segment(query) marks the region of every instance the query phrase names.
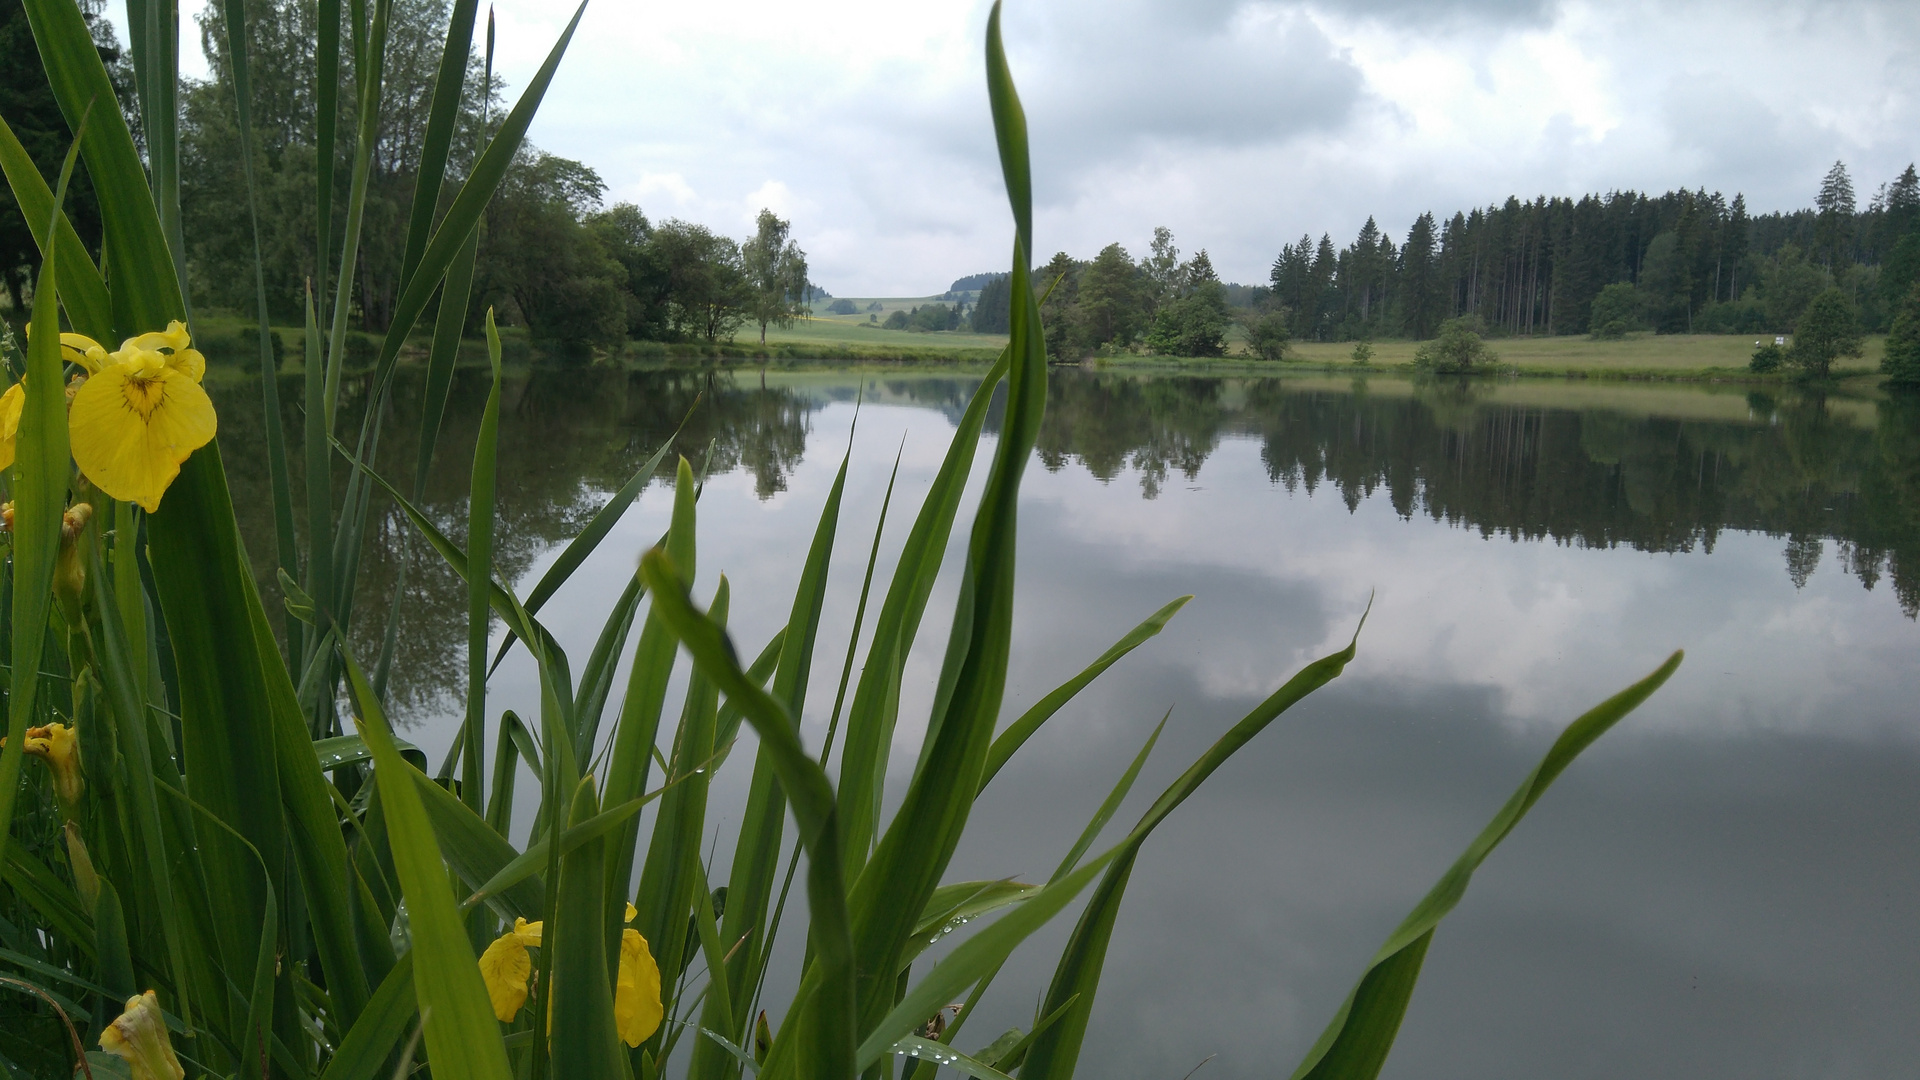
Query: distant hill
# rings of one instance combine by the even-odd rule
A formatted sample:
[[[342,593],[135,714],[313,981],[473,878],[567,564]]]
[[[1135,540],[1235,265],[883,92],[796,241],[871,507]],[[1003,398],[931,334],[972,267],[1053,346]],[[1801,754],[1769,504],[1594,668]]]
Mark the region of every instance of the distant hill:
[[[948,293],[976,292],[983,288],[989,281],[1007,276],[1006,272],[985,272],[974,274],[957,279],[949,287]]]

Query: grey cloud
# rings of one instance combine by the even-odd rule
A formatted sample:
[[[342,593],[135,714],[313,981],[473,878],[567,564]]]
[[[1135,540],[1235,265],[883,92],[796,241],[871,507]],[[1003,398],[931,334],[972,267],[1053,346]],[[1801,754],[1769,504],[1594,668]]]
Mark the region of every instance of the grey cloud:
[[[1279,142],[1306,132],[1337,130],[1347,124],[1364,92],[1361,74],[1312,21],[1296,11],[1273,12],[1242,4],[1213,3],[1175,9],[1137,4],[1103,6],[1098,14],[1072,7],[1050,10],[1047,18],[1025,29],[1032,37],[1022,75],[1033,131],[1037,161],[1067,174],[1134,157],[1149,143],[1232,146]]]

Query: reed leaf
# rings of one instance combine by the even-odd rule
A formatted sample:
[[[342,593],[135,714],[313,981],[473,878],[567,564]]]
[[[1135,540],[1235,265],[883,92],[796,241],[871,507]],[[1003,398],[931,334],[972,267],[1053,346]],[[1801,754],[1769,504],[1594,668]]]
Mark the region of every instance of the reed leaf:
[[[1112,928],[1139,848],[1153,830],[1233,755],[1293,705],[1341,674],[1357,651],[1358,626],[1353,640],[1342,650],[1309,664],[1242,718],[1157,798],[1125,841],[1113,851],[1114,861],[1079,920],[1059,963],[1041,1011],[1050,1013],[1072,998],[1078,1003],[1062,1020],[1033,1042],[1023,1069],[1023,1078],[1072,1077],[1099,981]]]
[[[399,756],[379,702],[363,673],[343,648],[341,657],[359,714],[355,720],[376,757],[374,773],[386,812],[386,831],[392,846],[395,866],[407,904],[417,1002],[423,1018],[428,1055],[439,1074],[478,1080],[508,1080],[511,1074],[494,1015],[459,914],[448,887],[440,849],[414,778],[420,775]]]
[[[1293,1073],[1295,1079],[1371,1080],[1378,1075],[1392,1046],[1414,988],[1432,933],[1463,897],[1475,871],[1580,753],[1650,696],[1676,671],[1685,655],[1677,650],[1657,670],[1591,709],[1570,724],[1489,823],[1386,940],[1327,1027]]]
[[[613,992],[607,960],[609,951],[603,902],[605,893],[606,841],[603,834],[589,838],[561,856],[558,904],[543,933],[544,952],[552,954],[552,1068],[556,1077],[618,1078],[624,1074],[613,1011]],[[569,829],[584,826],[599,813],[592,775],[584,776],[573,791]],[[547,1025],[535,1019],[536,1032]]]
[[[810,971],[816,982],[816,1020],[806,1028],[795,1029],[805,1044],[796,1047],[800,1075],[831,1080],[849,1080],[854,1073],[853,1048],[855,1029],[853,951],[838,847],[839,833],[831,785],[819,765],[806,754],[780,701],[748,680],[725,633],[693,607],[681,578],[665,552],[657,548],[642,556],[641,572],[654,597],[654,607],[703,672],[740,708],[769,752],[798,823],[800,841],[809,854],[808,897],[812,921],[809,938],[815,956]]]
[[[44,251],[31,312],[24,407],[18,421],[13,468],[12,591],[11,679],[9,688],[7,738],[0,752],[0,837],[6,836],[11,825],[26,737],[40,688],[42,655],[66,501],[69,453],[57,296],[57,252]],[[50,235],[63,215],[60,209],[86,129],[84,123],[62,166],[46,230]]]
[[[278,396],[278,372],[274,354],[260,236],[258,186],[255,174],[255,155],[251,114],[251,87],[245,5],[241,3],[225,3],[225,44],[235,98],[238,137],[253,250],[257,328],[262,385],[263,417],[278,562],[283,571],[297,577],[299,570],[287,457]],[[300,627],[289,617],[285,624],[289,643],[289,655],[297,659],[300,654]]]
[[[983,789],[1013,755],[1041,726],[1091,682],[1125,655],[1159,633],[1171,619],[1193,597],[1187,594],[1168,603],[1136,627],[1073,678],[1045,696],[995,738],[990,748],[981,783]]]
[[[49,249],[47,223],[54,222],[52,233],[59,263],[56,278],[59,299],[72,329],[104,342],[113,339],[113,320],[106,286],[86,247],[63,214],[55,221],[55,198],[32,159],[5,121],[0,117],[0,172],[4,173],[20,215],[43,254]]]

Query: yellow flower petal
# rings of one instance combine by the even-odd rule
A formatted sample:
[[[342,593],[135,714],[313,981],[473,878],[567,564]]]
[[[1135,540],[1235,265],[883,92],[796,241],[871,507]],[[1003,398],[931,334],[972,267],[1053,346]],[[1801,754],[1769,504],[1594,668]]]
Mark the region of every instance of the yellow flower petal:
[[[503,934],[484,951],[478,962],[481,974],[496,1016],[502,1022],[512,1021],[528,997],[527,985],[532,969],[526,947],[513,931]]]
[[[133,1080],[183,1080],[185,1073],[172,1049],[155,992],[150,991],[128,999],[122,1014],[102,1031],[98,1041],[102,1049],[128,1062]]]
[[[637,930],[629,928],[623,931],[621,952],[614,1006],[616,1025],[620,1038],[630,1047],[638,1047],[658,1029],[663,1018],[659,970],[645,939]]]
[[[24,379],[9,387],[0,397],[0,468],[10,467],[16,456],[16,437],[24,406]]]
[[[625,906],[625,913],[623,922],[632,922],[637,916],[637,908],[629,901]]]
[[[202,381],[206,366],[205,358],[199,351],[189,348],[174,351],[167,359],[168,366],[198,382]]]
[[[523,918],[516,917],[515,926],[510,933],[525,946],[534,947],[541,947],[544,923],[539,921],[529,923]]]
[[[67,332],[60,335],[63,361],[78,363],[90,373],[96,372],[110,361],[107,353],[103,346],[87,336],[76,333]]]
[[[138,360],[111,365],[89,379],[76,393],[69,413],[70,441],[73,458],[86,478],[113,498],[135,502],[150,512],[157,510],[161,497],[189,455],[215,437],[217,421],[212,403],[198,383],[149,355]]]
[[[164,349],[177,351],[185,349],[190,345],[190,337],[186,325],[178,320],[172,320],[165,331],[148,332],[123,341],[120,352],[125,352],[134,350],[147,351],[158,351]]]

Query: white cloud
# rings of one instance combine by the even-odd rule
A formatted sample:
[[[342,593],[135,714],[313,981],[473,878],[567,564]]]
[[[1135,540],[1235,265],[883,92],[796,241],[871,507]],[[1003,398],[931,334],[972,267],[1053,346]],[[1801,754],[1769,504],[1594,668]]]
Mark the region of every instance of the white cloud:
[[[1460,0],[1448,3],[1093,0],[1013,0],[1006,10],[1007,42],[1035,145],[1037,248],[1088,255],[1113,239],[1141,250],[1155,225],[1169,225],[1186,251],[1206,247],[1229,279],[1260,281],[1280,246],[1304,233],[1348,239],[1369,214],[1398,237],[1421,211],[1449,212],[1517,196],[1689,186],[1745,193],[1755,211],[1805,206],[1832,160],[1847,160],[1863,197],[1917,155],[1911,133],[1920,122],[1920,23],[1905,4]],[[815,5],[712,0],[698,5],[598,3],[590,7],[530,136],[541,146],[598,168],[614,197],[637,200],[653,217],[682,216],[742,235],[760,203],[790,214],[819,282],[838,294],[918,295],[942,289],[955,276],[1004,264],[1010,236],[981,77],[983,0],[906,5],[860,0]],[[514,89],[525,85],[572,11],[549,0],[500,1],[499,68]]]

